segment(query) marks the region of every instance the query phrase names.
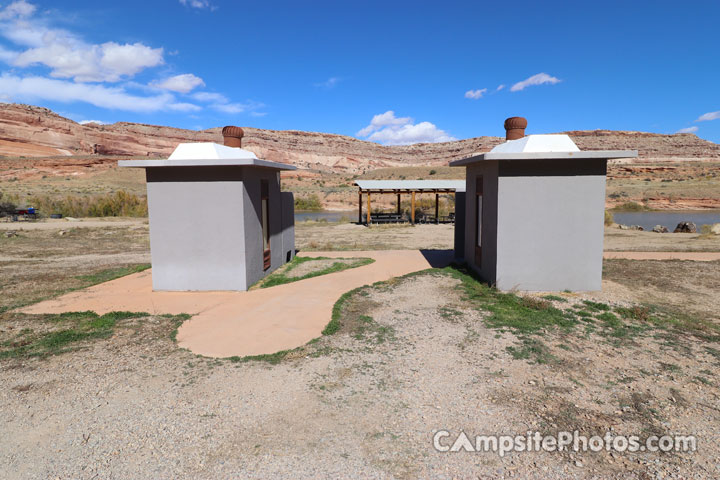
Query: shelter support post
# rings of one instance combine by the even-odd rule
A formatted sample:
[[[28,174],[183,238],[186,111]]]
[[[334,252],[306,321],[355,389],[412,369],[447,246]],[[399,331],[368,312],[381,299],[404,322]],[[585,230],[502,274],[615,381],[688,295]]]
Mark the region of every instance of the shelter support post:
[[[439,222],[439,195],[437,192],[435,195],[435,216],[436,224],[440,223]]]
[[[415,191],[411,192],[411,222],[414,226],[415,222]]]
[[[371,222],[371,195],[368,191],[367,196],[367,225],[370,226]]]
[[[358,223],[361,224],[362,224],[362,190],[359,190],[359,202],[358,219]]]
[[[397,195],[397,215],[399,216],[401,213],[401,195],[399,192]]]

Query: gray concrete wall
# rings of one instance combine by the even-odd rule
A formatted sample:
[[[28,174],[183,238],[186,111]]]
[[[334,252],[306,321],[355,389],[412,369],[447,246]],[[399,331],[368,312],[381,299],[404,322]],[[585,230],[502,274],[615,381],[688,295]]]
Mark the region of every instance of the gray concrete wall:
[[[561,161],[500,161],[498,190],[497,235],[498,247],[496,285],[503,290],[514,289],[532,291],[581,291],[601,289],[604,221],[606,160]]]
[[[249,287],[283,264],[286,256],[283,251],[282,226],[282,205],[280,191],[279,176],[276,170],[257,167],[243,167],[244,209],[246,271],[246,280]],[[264,179],[268,180],[269,192],[269,211],[270,233],[271,267],[267,270],[263,270],[263,249],[261,221],[261,182]]]
[[[294,195],[290,192],[281,192],[282,216],[282,225],[281,223],[282,232],[281,236],[282,240],[282,251],[284,256],[283,260],[287,262],[291,261],[295,255],[294,215]]]
[[[464,246],[466,263],[479,274],[481,278],[491,284],[495,284],[496,276],[496,263],[498,243],[497,230],[498,208],[497,200],[498,182],[498,161],[484,161],[475,164],[469,165],[466,172],[466,190],[465,233]],[[482,221],[483,225],[481,238],[482,248],[481,264],[477,265],[475,261],[476,230],[477,226],[476,217],[477,213],[476,198],[476,178],[479,174],[483,176],[483,206]]]
[[[245,274],[245,229],[240,215],[243,210],[244,200],[241,168],[237,167],[180,167],[176,168],[148,168],[146,173],[148,194],[153,290],[245,290],[247,286]]]

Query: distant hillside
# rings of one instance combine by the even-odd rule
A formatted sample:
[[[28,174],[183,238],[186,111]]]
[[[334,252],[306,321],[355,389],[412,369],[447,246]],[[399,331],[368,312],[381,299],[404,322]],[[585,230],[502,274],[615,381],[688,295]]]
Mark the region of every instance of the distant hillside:
[[[220,127],[202,131],[187,130],[167,127],[121,122],[110,125],[79,124],[45,108],[18,104],[0,104],[0,155],[34,157],[92,155],[119,155],[165,157],[181,142],[222,141]],[[301,168],[352,174],[385,167],[446,165],[450,161],[488,150],[502,142],[504,138],[487,136],[445,143],[404,146],[384,146],[346,136],[312,132],[263,130],[244,126],[245,132],[244,146],[262,158],[295,165]],[[640,153],[640,160],[653,161],[666,159],[675,161],[690,160],[720,161],[720,146],[691,134],[654,134],[650,133],[598,130],[563,132],[569,134],[581,149],[637,149]]]

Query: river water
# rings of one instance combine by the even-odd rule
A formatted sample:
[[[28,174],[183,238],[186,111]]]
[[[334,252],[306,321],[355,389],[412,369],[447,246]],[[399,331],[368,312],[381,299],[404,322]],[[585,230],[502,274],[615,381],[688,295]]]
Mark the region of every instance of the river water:
[[[720,210],[712,211],[672,211],[668,212],[660,211],[625,212],[613,212],[614,221],[619,224],[630,225],[639,225],[648,231],[656,225],[662,225],[667,227],[672,231],[680,222],[687,221],[694,222],[700,231],[701,225],[720,223]],[[302,222],[307,220],[316,221],[338,222],[342,221],[357,222],[357,210],[349,211],[331,211],[295,212],[295,222]]]
[[[642,226],[645,230],[649,230],[658,225],[666,226],[670,231],[674,230],[678,223],[686,221],[694,222],[697,226],[699,232],[702,225],[709,224],[720,223],[720,211],[714,211],[672,211],[668,212],[660,211],[636,212],[613,212],[613,216],[615,223],[626,225],[637,225]]]

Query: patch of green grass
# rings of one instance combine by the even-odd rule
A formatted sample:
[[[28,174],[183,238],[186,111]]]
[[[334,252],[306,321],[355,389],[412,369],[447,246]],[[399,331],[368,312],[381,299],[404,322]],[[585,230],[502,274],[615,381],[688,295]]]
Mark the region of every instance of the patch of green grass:
[[[636,305],[637,306],[625,307],[616,307],[614,311],[626,319],[641,321],[647,321],[649,318],[650,309],[646,306]]]
[[[395,339],[395,331],[392,327],[379,324],[371,317],[367,315],[360,315],[351,334],[356,340],[361,340],[370,342],[376,344],[382,344],[389,340],[391,341]]]
[[[87,282],[88,286],[94,285],[102,283],[135,273],[137,273],[148,269],[152,266],[149,264],[142,264],[131,266],[104,270],[90,275],[81,275],[74,277],[84,282]]]
[[[605,311],[609,311],[610,310],[610,306],[604,303],[591,301],[589,300],[583,300],[583,304],[584,304],[586,309],[595,312]]]
[[[331,335],[339,331],[342,325],[341,320],[344,306],[354,294],[361,294],[365,287],[359,287],[343,294],[335,303],[333,307],[330,321],[322,331],[322,335]]]
[[[555,295],[545,295],[543,298],[546,300],[551,301],[555,301],[563,303],[567,303],[568,301],[566,298]]]
[[[265,354],[250,356],[241,357],[237,356],[233,356],[228,358],[231,362],[236,363],[244,363],[252,361],[266,362],[272,365],[275,365],[279,363],[290,353],[298,349],[293,349],[289,350],[284,350],[280,351],[270,354]]]
[[[353,259],[349,262],[335,262],[330,266],[319,270],[313,271],[301,276],[293,277],[287,275],[300,265],[309,262],[321,260],[333,260],[327,257],[300,257],[296,256],[282,271],[273,273],[264,278],[259,284],[259,288],[266,288],[298,281],[319,276],[359,267],[373,263],[375,259],[367,258],[361,258]]]
[[[462,312],[452,308],[446,306],[442,306],[437,310],[442,318],[452,321],[462,316]]]
[[[544,364],[554,363],[557,359],[550,352],[548,348],[543,342],[536,338],[522,338],[520,346],[509,346],[505,349],[511,354],[514,359],[522,359],[527,360],[531,363]]]
[[[15,337],[0,343],[0,359],[11,358],[45,357],[77,349],[81,343],[89,340],[109,338],[114,332],[117,321],[134,318],[147,317],[148,313],[132,312],[110,312],[101,316],[91,311],[71,312],[55,315],[39,316],[43,321],[62,328],[35,334],[32,329],[24,329]]]

